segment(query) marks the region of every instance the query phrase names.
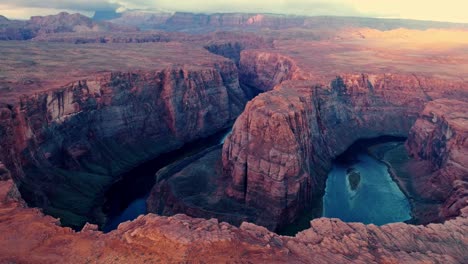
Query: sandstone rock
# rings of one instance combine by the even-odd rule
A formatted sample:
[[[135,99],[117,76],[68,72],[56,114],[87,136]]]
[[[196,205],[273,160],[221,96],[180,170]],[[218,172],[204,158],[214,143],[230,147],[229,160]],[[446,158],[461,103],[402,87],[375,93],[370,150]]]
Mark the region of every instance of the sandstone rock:
[[[419,179],[416,189],[420,195],[428,199],[437,199],[445,203],[440,210],[439,217],[442,219],[458,215],[461,209],[468,205],[468,146],[467,142],[468,134],[468,118],[467,113],[468,105],[466,102],[454,100],[440,99],[429,103],[421,114],[410,132],[407,147],[410,154],[416,158],[427,161],[431,164],[434,171]]]
[[[431,224],[427,226],[414,226],[403,224],[392,224],[379,227],[354,223],[348,224],[336,219],[318,219],[311,222],[311,227],[294,237],[279,236],[262,227],[249,223],[243,223],[240,229],[214,219],[208,220],[192,218],[184,215],[176,215],[172,217],[163,217],[150,214],[129,222],[122,223],[117,230],[104,234],[98,231],[88,232],[75,232],[68,228],[57,226],[57,220],[43,214],[36,209],[26,208],[15,202],[0,203],[0,232],[3,236],[0,240],[0,262],[52,263],[57,262],[82,263],[92,262],[107,263],[130,263],[159,262],[169,263],[194,262],[222,263],[229,262],[278,263],[431,263],[463,263],[467,256],[466,249],[468,242],[464,236],[468,230],[467,214],[448,221],[444,224]],[[0,201],[4,200],[4,187],[14,184],[10,182],[0,181]]]
[[[9,170],[7,170],[5,166],[1,161],[0,164],[0,181],[5,181],[11,179],[11,176]]]
[[[64,32],[83,32],[98,31],[131,32],[139,30],[135,27],[119,25],[108,22],[98,22],[94,21],[90,18],[77,13],[73,14],[63,12],[56,15],[42,16],[34,16],[30,19],[26,21],[2,21],[3,26],[0,30],[0,40],[27,40],[39,35],[43,35],[48,34]]]
[[[210,54],[201,47],[188,58],[179,59],[179,44],[150,45],[156,50],[162,50],[169,54],[161,64],[133,65],[134,70],[128,70],[127,66],[113,66],[122,69],[104,73],[91,66],[80,67],[74,75],[62,78],[63,83],[76,76],[83,76],[46,91],[31,89],[26,91],[18,103],[1,104],[0,133],[0,158],[9,170],[30,205],[44,208],[47,212],[61,217],[62,223],[79,228],[86,222],[103,223],[102,214],[95,203],[108,187],[124,172],[144,161],[180,147],[185,143],[214,134],[228,127],[241,112],[247,99],[239,84],[236,65],[232,61]],[[132,46],[122,46],[120,52],[133,52],[135,56],[147,56],[145,49],[140,50]],[[37,76],[41,80],[47,80],[46,76],[40,75],[41,65],[29,65],[25,70],[38,67]],[[83,47],[83,54],[96,55],[96,47]],[[68,64],[65,57],[54,58],[55,63]],[[112,57],[119,62],[133,63],[126,58]],[[189,65],[177,64],[197,60]],[[53,51],[45,48],[46,55]],[[61,212],[71,210],[71,214]],[[77,47],[69,46],[75,51]]]
[[[99,227],[98,226],[94,224],[86,223],[82,229],[81,232],[96,231],[100,230],[99,229]]]
[[[228,195],[256,208],[268,208],[259,215],[265,214],[266,223],[261,221],[257,222],[272,228],[279,226],[293,221],[299,212],[311,204],[312,199],[322,195],[327,172],[332,159],[340,154],[357,139],[376,137],[384,135],[405,136],[416,119],[418,112],[423,109],[425,100],[421,98],[421,91],[417,89],[418,83],[414,77],[403,75],[345,75],[336,79],[326,86],[315,85],[312,81],[291,81],[283,83],[270,92],[261,95],[248,103],[244,112],[235,123],[232,135],[226,140],[223,150],[223,162],[225,173],[230,179],[231,183],[227,191]]]
[[[263,91],[268,91],[273,89],[278,84],[286,80],[292,79],[298,69],[294,61],[286,56],[280,54],[268,52],[248,51],[243,51],[241,56],[239,69],[240,75],[240,80],[244,83]]]

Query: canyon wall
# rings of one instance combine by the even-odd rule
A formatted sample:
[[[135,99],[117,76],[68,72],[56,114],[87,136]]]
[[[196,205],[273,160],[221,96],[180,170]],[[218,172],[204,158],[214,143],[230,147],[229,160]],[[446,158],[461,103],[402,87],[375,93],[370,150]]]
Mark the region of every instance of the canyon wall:
[[[167,179],[156,184],[147,203],[150,212],[167,215],[186,213],[194,217],[204,217],[214,215],[233,224],[239,224],[245,219],[273,230],[277,230],[296,220],[301,213],[312,208],[314,202],[321,199],[325,186],[326,176],[331,167],[332,160],[341,154],[358,139],[385,136],[407,137],[408,133],[427,103],[438,98],[467,98],[465,83],[461,82],[411,74],[341,74],[332,80],[301,67],[293,58],[278,53],[255,50],[243,50],[239,63],[239,74],[242,85],[253,87],[266,92],[257,96],[248,103],[244,111],[235,122],[232,133],[225,141],[222,153],[222,173],[216,169],[219,165],[215,159],[199,160]],[[195,195],[185,195],[186,184],[196,184],[199,173],[195,173],[200,163],[213,168],[214,174],[224,175],[209,180],[217,185],[208,184]],[[227,210],[226,204],[230,204],[233,213]],[[220,192],[227,196],[220,200]],[[214,200],[206,197],[219,197]]]
[[[196,27],[202,28],[207,31],[210,27],[219,28],[257,27],[262,27],[276,29],[298,26],[302,26],[304,23],[304,17],[277,15],[253,14],[231,13],[205,14],[200,14],[180,12],[176,12],[174,15],[165,21],[164,26],[170,29],[179,27],[187,29],[187,28]]]
[[[318,74],[316,68],[297,64],[296,59],[269,51],[248,50],[242,52],[240,63],[240,76],[243,82],[269,92],[262,94],[247,104],[246,109],[236,122],[232,133],[225,142],[223,150],[223,160],[224,174],[230,183],[225,194],[259,210],[259,217],[255,222],[274,230],[293,221],[304,210],[311,206],[313,200],[319,199],[323,193],[327,172],[330,168],[330,162],[349,147],[352,143],[361,138],[371,138],[386,135],[406,137],[426,103],[438,98],[467,98],[466,83],[414,74],[341,74],[331,81],[324,76],[334,73]]]
[[[19,20],[8,20],[0,21],[0,40],[28,40],[37,36],[56,33],[69,32],[81,33],[84,32],[135,32],[139,30],[138,28],[131,26],[113,24],[113,23],[103,21],[97,22],[88,17],[78,13],[74,14],[70,14],[65,12],[62,12],[56,15],[42,16],[34,16],[25,21]]]
[[[459,215],[460,210],[468,205],[468,116],[467,111],[468,107],[468,103],[463,101],[444,99],[440,99],[429,103],[421,113],[420,116],[410,131],[407,143],[407,148],[410,154],[431,169],[423,174],[416,172],[415,183],[417,193],[426,199],[433,200],[442,204],[439,210],[439,220],[444,220],[450,217]]]
[[[96,208],[106,188],[116,180],[120,174],[148,159],[177,148],[190,141],[211,135],[229,127],[242,110],[247,99],[239,86],[237,69],[233,61],[219,60],[210,67],[170,67],[162,70],[102,73],[98,73],[60,88],[21,97],[18,104],[3,104],[0,111],[0,159],[11,172],[25,198],[31,206],[41,207],[50,215],[62,215],[62,223],[77,228],[86,221],[103,222],[102,213]]]
[[[403,75],[364,75],[344,75],[333,80],[329,85],[323,86],[311,81],[287,81],[277,86],[274,90],[259,96],[247,104],[246,109],[236,122],[233,131],[224,144],[223,157],[224,174],[229,178],[231,183],[227,191],[228,195],[260,210],[257,223],[275,229],[293,221],[300,213],[311,205],[313,199],[319,199],[323,193],[326,176],[333,159],[343,152],[355,141],[361,138],[371,138],[385,135],[406,136],[415,120],[427,101],[415,77]]]
[[[191,31],[214,31],[222,29],[225,30],[253,30],[269,29],[273,30],[307,28],[309,29],[332,30],[339,30],[344,28],[357,27],[373,28],[380,30],[389,30],[401,28],[406,28],[424,30],[432,28],[466,29],[468,24],[427,21],[384,19],[353,17],[311,16],[284,15],[280,14],[244,13],[220,13],[206,14],[200,13],[178,12],[171,14],[163,12],[148,13],[129,11],[123,13],[121,18],[114,19],[109,21],[119,24],[137,26],[144,29],[153,28],[160,28],[168,30]]]
[[[251,87],[255,87],[263,92],[271,90],[278,84],[284,81],[292,79],[299,79],[300,72],[295,62],[289,57],[277,53],[245,50],[247,51],[242,51],[240,58],[239,71],[240,78],[244,84]]]

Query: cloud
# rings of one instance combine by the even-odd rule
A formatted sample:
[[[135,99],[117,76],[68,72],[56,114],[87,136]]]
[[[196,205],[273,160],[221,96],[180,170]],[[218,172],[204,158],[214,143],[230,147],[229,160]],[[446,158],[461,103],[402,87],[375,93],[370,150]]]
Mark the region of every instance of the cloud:
[[[468,7],[468,1],[463,0],[360,0],[0,0],[0,13],[8,17],[12,16],[26,18],[31,15],[56,13],[61,10],[69,10],[89,14],[96,10],[156,9],[162,9],[172,11],[185,11],[210,13],[215,12],[254,12],[279,13],[305,15],[367,16],[422,19],[429,20],[440,20],[458,22],[468,22],[466,11]]]
[[[1,0],[0,5],[0,13],[11,12],[15,9],[15,15],[25,15],[31,11],[39,12],[39,9],[43,9],[41,13],[47,12],[46,10],[54,11],[59,10],[74,10],[78,12],[91,12],[97,10],[116,10],[139,9],[161,9],[173,11],[180,11],[203,12],[207,13],[216,12],[255,12],[278,13],[309,15],[358,15],[358,12],[349,4],[343,2],[343,0],[281,0],[276,1],[254,0],[200,0],[196,1],[190,0],[89,0],[44,0],[40,1],[34,0]]]
[[[167,10],[180,11],[205,12],[209,13],[214,12],[255,12],[278,13],[309,15],[358,15],[357,10],[346,0],[275,0],[215,0],[200,0],[196,1],[188,0],[178,0],[180,1],[168,0],[117,0],[113,2],[127,9],[158,8]]]
[[[44,0],[40,1],[36,0],[3,0],[0,2],[0,6],[3,6],[12,8],[21,8],[54,9],[82,10],[84,11],[107,10],[113,10],[117,9],[120,5],[111,1],[107,0],[78,0],[80,1],[72,0]]]

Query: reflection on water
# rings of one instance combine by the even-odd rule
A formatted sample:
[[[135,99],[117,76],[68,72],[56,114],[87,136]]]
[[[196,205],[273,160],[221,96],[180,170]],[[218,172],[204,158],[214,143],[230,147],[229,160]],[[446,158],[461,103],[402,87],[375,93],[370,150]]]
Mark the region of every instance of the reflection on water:
[[[224,143],[226,139],[232,132],[232,130],[230,131],[224,135],[222,139],[220,140],[220,144],[224,144]]]
[[[146,209],[146,197],[142,198],[139,198],[134,201],[120,214],[110,219],[106,224],[103,229],[104,232],[108,232],[117,228],[119,224],[126,221],[133,220],[137,217],[142,214],[146,214],[147,210]]]
[[[349,164],[336,163],[328,176],[323,203],[323,217],[338,218],[347,222],[360,222],[368,224],[372,223],[378,225],[395,222],[402,222],[411,219],[411,208],[407,199],[396,184],[392,179],[385,164],[379,161],[365,153],[356,153],[357,160]],[[349,179],[349,172],[352,167],[360,174],[360,180],[355,190],[352,190]]]
[[[191,156],[212,146],[223,144],[228,135],[232,132],[230,128],[207,138],[198,140],[194,142],[187,144],[182,148],[167,154],[164,154],[153,160],[145,163],[139,166],[122,176],[122,180],[114,184],[106,194],[107,201],[104,207],[108,219],[106,223],[101,229],[105,232],[109,232],[117,228],[120,223],[135,219],[140,215],[147,213],[146,202],[152,187],[155,183],[155,175],[158,170],[170,164],[186,157]]]

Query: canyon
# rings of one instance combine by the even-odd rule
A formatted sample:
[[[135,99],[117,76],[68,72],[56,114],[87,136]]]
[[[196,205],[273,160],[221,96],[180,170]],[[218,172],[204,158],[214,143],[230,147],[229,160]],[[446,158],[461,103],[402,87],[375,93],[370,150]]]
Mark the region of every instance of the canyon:
[[[0,262],[39,263],[71,262],[81,263],[207,262],[331,263],[465,263],[468,244],[468,80],[467,34],[463,24],[446,24],[446,29],[418,30],[437,27],[432,23],[387,20],[371,29],[363,27],[376,23],[373,19],[295,17],[242,14],[205,15],[184,13],[162,14],[163,18],[150,17],[164,32],[140,32],[119,28],[94,32],[60,32],[39,34],[31,41],[0,42],[0,133]],[[412,159],[405,164],[404,170],[411,172],[406,179],[397,169],[388,171],[411,203],[412,222],[381,225],[350,223],[331,218],[311,219],[308,227],[293,236],[279,235],[279,231],[290,225],[322,199],[333,162],[357,140],[390,136],[407,138],[404,146]],[[146,200],[148,213],[104,233],[100,231],[109,219],[103,210],[106,191],[122,179],[122,174],[146,162],[178,151],[187,153],[158,171],[153,177],[154,185]],[[222,142],[200,150],[186,146],[232,128],[232,132]],[[257,33],[233,32],[200,33],[211,32],[213,28],[246,28]],[[92,23],[126,23],[123,16],[109,21]],[[407,29],[392,30],[402,22]],[[45,23],[54,24],[55,18],[47,18]],[[324,30],[323,22],[334,29]],[[381,160],[393,164],[387,156]],[[355,28],[342,28],[350,23]]]
[[[13,65],[4,83],[10,87],[2,99],[28,88],[33,94],[21,96],[14,104],[2,104],[1,110],[2,152],[1,160],[9,169],[29,203],[42,208],[53,215],[77,206],[76,200],[80,201],[79,205],[69,217],[61,219],[66,225],[81,226],[87,221],[100,222],[101,213],[94,208],[97,196],[123,172],[141,162],[158,155],[178,148],[189,141],[208,136],[228,127],[242,110],[247,99],[238,82],[236,66],[232,61],[211,55],[202,48],[194,49],[190,58],[172,63],[170,57],[175,55],[185,46],[152,44],[136,47],[120,45],[112,60],[104,60],[95,67],[89,59],[97,60],[103,50],[102,46],[87,46],[79,50],[63,47],[62,60],[48,61],[50,54],[58,46],[36,45],[37,52],[44,56],[29,65],[45,65],[49,63],[61,63],[62,69],[72,69],[74,81],[36,71],[27,77],[34,79],[34,84],[26,84],[13,73],[18,69]],[[152,50],[154,55],[164,51],[166,57],[163,64],[159,55],[157,60],[147,57],[147,65],[143,64],[145,50]],[[24,61],[29,55],[24,47],[19,59],[8,53],[13,61]],[[47,80],[60,81],[59,89],[47,89],[51,84]],[[132,56],[137,67],[127,66],[130,62],[125,56]],[[75,60],[71,58],[76,51],[80,57]],[[7,52],[9,46],[1,50]],[[109,71],[99,71],[106,67]]]

